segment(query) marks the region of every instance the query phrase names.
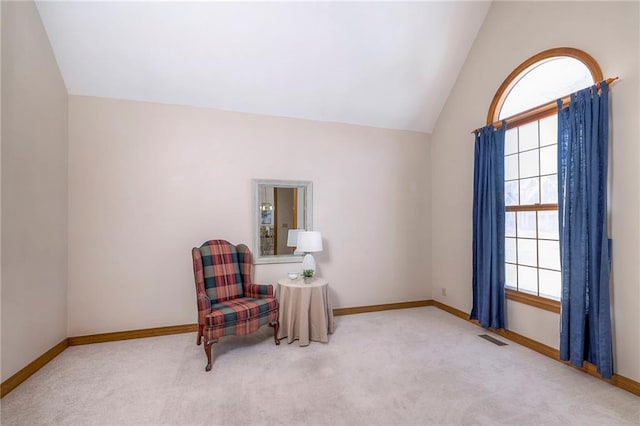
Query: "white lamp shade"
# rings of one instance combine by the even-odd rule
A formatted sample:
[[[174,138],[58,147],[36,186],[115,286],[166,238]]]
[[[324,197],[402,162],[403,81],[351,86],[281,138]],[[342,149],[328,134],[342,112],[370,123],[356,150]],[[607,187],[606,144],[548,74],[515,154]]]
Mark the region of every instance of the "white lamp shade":
[[[297,233],[297,251],[308,253],[313,252],[319,252],[323,250],[322,239],[321,233],[317,231],[301,231]]]
[[[290,229],[289,231],[288,229],[287,247],[297,247],[297,243],[298,233],[302,230],[298,229]]]

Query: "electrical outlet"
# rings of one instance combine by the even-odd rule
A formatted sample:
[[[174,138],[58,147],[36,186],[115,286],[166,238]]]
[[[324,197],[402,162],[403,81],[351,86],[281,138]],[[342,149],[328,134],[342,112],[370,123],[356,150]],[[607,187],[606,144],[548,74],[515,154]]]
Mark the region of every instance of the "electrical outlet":
[[[441,292],[442,296],[446,296],[445,297],[447,296],[446,292],[446,288],[441,288]]]

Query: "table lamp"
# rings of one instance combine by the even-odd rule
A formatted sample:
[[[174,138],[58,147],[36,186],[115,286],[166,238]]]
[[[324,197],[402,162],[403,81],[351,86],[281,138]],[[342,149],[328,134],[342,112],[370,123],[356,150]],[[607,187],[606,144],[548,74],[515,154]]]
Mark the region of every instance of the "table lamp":
[[[297,234],[297,251],[306,253],[305,254],[302,264],[303,271],[309,269],[313,270],[315,275],[316,264],[312,252],[319,252],[323,250],[322,239],[321,233],[317,231],[299,231]]]

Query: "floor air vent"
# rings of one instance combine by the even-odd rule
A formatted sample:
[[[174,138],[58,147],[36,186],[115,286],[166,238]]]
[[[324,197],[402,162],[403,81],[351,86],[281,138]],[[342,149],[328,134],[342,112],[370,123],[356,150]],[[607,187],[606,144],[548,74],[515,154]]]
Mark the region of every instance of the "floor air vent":
[[[506,346],[507,344],[490,336],[486,334],[478,335],[478,336],[496,345],[501,346]]]

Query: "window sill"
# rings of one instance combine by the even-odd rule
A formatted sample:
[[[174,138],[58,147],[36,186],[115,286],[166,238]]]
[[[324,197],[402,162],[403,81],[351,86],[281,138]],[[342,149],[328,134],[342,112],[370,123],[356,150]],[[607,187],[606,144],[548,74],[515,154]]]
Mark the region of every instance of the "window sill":
[[[545,298],[509,289],[505,289],[505,294],[507,299],[511,300],[528,305],[559,314],[560,312],[560,302],[555,300]]]

